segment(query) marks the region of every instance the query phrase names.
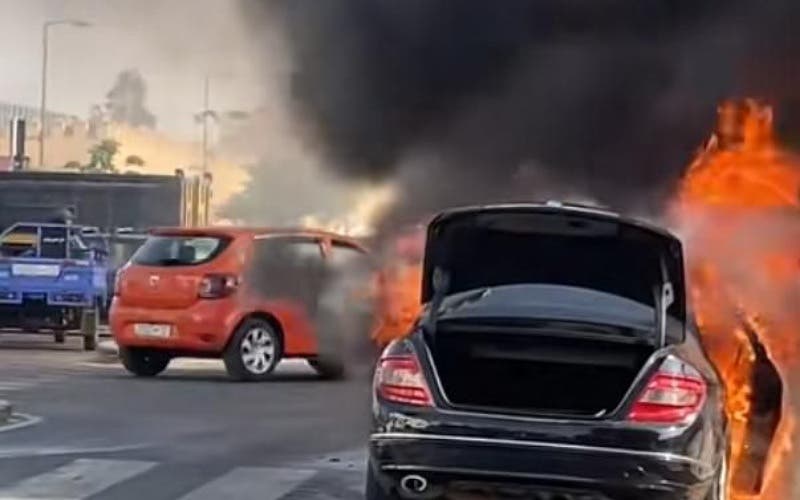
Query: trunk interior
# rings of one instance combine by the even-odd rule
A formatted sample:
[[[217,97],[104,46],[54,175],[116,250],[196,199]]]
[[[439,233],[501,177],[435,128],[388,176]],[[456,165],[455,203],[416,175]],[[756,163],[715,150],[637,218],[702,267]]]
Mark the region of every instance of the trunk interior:
[[[606,332],[590,333],[572,330],[560,332],[549,329],[541,331],[533,329],[509,332],[509,328],[450,326],[436,330],[435,337],[428,340],[437,370],[446,396],[454,406],[535,415],[546,415],[590,418],[603,416],[613,411],[621,402],[641,368],[654,350],[653,346],[640,338]]]

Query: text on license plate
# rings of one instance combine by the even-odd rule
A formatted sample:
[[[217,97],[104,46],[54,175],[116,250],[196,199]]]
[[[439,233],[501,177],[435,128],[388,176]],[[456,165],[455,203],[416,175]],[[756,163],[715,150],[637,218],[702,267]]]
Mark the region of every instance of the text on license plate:
[[[171,329],[170,325],[158,324],[148,324],[140,323],[134,325],[134,332],[137,336],[155,338],[168,338],[171,334]]]

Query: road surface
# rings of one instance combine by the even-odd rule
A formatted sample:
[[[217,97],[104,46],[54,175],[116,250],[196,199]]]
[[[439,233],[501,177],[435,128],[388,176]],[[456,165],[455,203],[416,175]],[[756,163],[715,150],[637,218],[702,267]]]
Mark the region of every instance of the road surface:
[[[214,500],[222,498],[273,500],[362,499],[370,386],[365,378],[346,382],[320,382],[303,362],[288,362],[278,367],[274,381],[261,384],[229,382],[219,361],[179,360],[157,379],[137,379],[130,376],[116,363],[101,362],[95,354],[81,352],[77,338],[57,347],[48,336],[0,335],[0,399],[12,400],[16,410],[31,417],[30,425],[0,431],[0,500],[53,499],[180,500]]]

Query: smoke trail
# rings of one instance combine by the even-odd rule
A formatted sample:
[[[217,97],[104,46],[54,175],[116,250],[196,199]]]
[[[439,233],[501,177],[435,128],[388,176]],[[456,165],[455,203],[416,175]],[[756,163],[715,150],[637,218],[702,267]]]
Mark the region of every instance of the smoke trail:
[[[243,3],[255,30],[264,18],[282,20],[294,64],[293,96],[296,109],[311,127],[332,170],[350,179],[395,179],[402,185],[399,212],[415,216],[450,204],[514,198],[534,199],[544,190],[560,194],[568,187],[622,209],[634,205],[657,206],[713,122],[716,103],[727,96],[751,93],[764,96],[785,109],[789,126],[800,116],[797,77],[782,69],[800,54],[800,42],[792,25],[799,17],[800,5],[790,0],[768,2],[742,1],[570,1],[556,0],[493,2],[476,0],[336,0],[321,3],[311,0],[277,0]]]

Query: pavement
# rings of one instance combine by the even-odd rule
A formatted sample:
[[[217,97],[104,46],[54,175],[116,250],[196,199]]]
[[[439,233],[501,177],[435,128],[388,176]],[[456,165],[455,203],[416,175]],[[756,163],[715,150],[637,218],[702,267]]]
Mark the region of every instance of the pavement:
[[[0,428],[0,500],[55,499],[68,500],[101,499],[200,500],[224,498],[274,500],[362,499],[369,416],[369,380],[363,379],[340,382],[321,381],[303,361],[288,361],[280,365],[271,381],[263,383],[238,383],[229,381],[219,360],[176,360],[161,377],[141,380],[128,375],[111,356],[82,352],[78,338],[58,346],[47,336],[2,334],[0,338],[0,400],[12,401],[17,421]]]

